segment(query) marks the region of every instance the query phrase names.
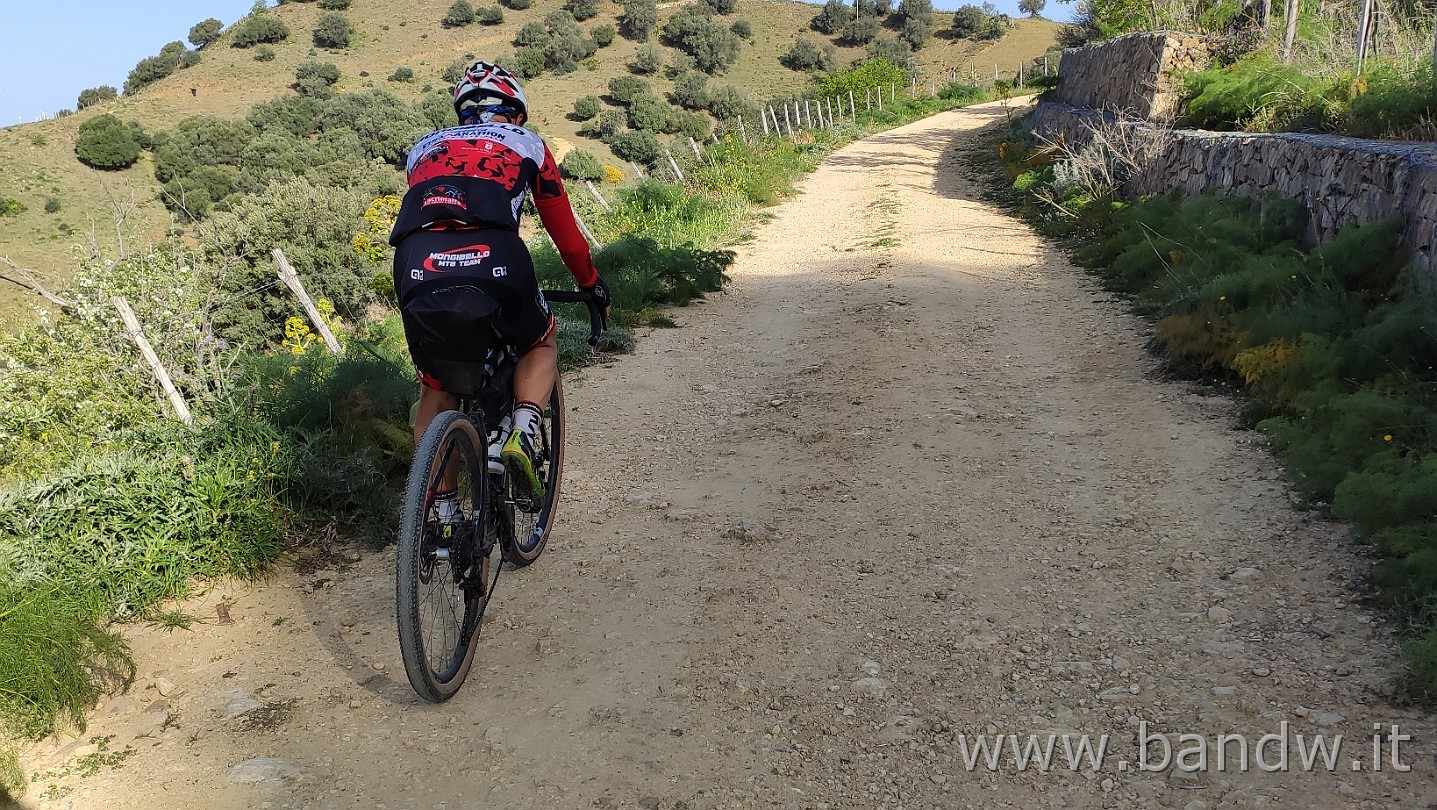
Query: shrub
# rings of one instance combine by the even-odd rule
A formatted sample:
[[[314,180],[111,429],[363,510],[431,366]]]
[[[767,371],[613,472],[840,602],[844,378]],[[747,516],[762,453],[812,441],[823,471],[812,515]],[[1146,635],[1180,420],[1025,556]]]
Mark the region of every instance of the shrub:
[[[115,116],[104,114],[91,119],[79,127],[76,140],[75,153],[82,162],[94,168],[112,170],[127,168],[135,163],[140,154],[140,149],[128,127]]]
[[[656,0],[623,0],[624,12],[620,19],[620,27],[626,37],[637,42],[646,42],[658,24],[658,16]]]
[[[275,60],[276,54],[275,50],[269,46],[262,46],[257,48],[253,57],[255,61],[266,62]]]
[[[697,0],[701,3],[709,8],[716,14],[725,15],[732,13],[736,8],[737,0]]]
[[[313,41],[316,46],[330,48],[345,48],[350,44],[352,33],[352,28],[348,19],[344,14],[336,12],[327,12],[320,15],[313,33]]]
[[[398,67],[388,78],[389,81],[410,83],[414,82],[414,71],[408,67]]]
[[[1018,7],[1019,11],[1032,17],[1037,17],[1046,6],[1046,0],[1019,0]]]
[[[583,121],[588,121],[598,115],[601,109],[601,101],[597,96],[590,95],[581,97],[575,101],[571,115],[574,120]]]
[[[800,71],[818,70],[827,69],[828,65],[823,53],[809,40],[800,38],[796,40],[793,46],[779,58],[780,63],[793,70]]]
[[[340,80],[341,76],[339,69],[331,63],[306,62],[298,66],[295,73],[296,80],[292,87],[302,96],[326,101],[334,96],[332,86]]]
[[[199,59],[198,54],[188,51],[182,42],[174,41],[163,47],[159,55],[141,60],[130,73],[125,84],[125,93],[132,93],[152,83],[197,63]]]
[[[824,6],[811,21],[810,26],[818,32],[831,35],[839,33],[852,18],[842,0],[827,0]]]
[[[669,109],[668,126],[670,131],[701,141],[709,137],[712,128],[712,124],[709,116],[700,111],[691,110]]]
[[[348,10],[351,6],[351,0],[319,0],[318,6],[322,9],[333,11],[343,11]]]
[[[595,44],[601,48],[608,46],[614,41],[616,34],[615,28],[611,25],[606,24],[594,27],[590,33],[590,37]]]
[[[103,85],[98,87],[86,89],[80,93],[77,102],[76,109],[80,110],[95,104],[115,99],[119,96],[116,88],[108,85]]]
[[[306,138],[318,130],[321,103],[313,99],[293,96],[281,96],[252,106],[245,120],[259,133],[273,131],[282,132],[294,139]]]
[[[468,25],[474,22],[476,18],[475,10],[469,0],[454,0],[441,22],[446,27],[460,27]]]
[[[735,35],[744,40],[752,40],[753,34],[751,23],[746,19],[737,19],[730,25],[730,29]]]
[[[693,58],[697,67],[707,73],[713,73],[727,68],[736,60],[740,50],[740,41],[737,35],[720,23],[705,15],[706,8],[699,6],[688,6],[674,14],[664,26],[664,36]]]
[[[478,8],[476,11],[476,17],[478,22],[482,25],[490,26],[502,24],[504,20],[503,8],[497,5]]]
[[[649,164],[656,160],[663,154],[662,149],[656,137],[648,132],[619,132],[610,137],[609,145],[615,155],[624,160],[642,164]]]
[[[565,157],[560,166],[561,172],[567,177],[580,180],[594,181],[601,180],[604,174],[602,165],[596,156],[586,150],[574,149]]]
[[[25,206],[16,199],[9,197],[0,197],[0,217],[14,217],[27,210]]]
[[[742,116],[752,122],[757,118],[756,106],[736,88],[730,85],[724,85],[708,90],[708,101],[707,108],[714,116],[722,120],[732,121]]]
[[[633,99],[628,108],[628,117],[627,122],[630,128],[635,130],[655,133],[667,131],[669,127],[669,116],[670,106],[655,96],[647,95],[642,95]]]
[[[651,75],[656,73],[663,67],[663,56],[659,48],[652,45],[642,45],[637,50],[635,56],[628,66],[631,72],[642,75]]]
[[[969,4],[959,7],[954,16],[954,21],[951,29],[955,35],[961,38],[979,39],[988,26],[989,14],[978,6]]]
[[[197,48],[202,48],[217,39],[222,31],[223,25],[221,21],[215,18],[208,18],[194,25],[188,33],[188,41]]]
[[[288,27],[276,17],[252,13],[234,26],[233,31],[232,47],[247,48],[266,43],[272,44],[282,42],[288,39],[290,33]]]
[[[511,70],[522,78],[532,78],[542,73],[546,65],[546,57],[543,49],[536,46],[520,47],[507,66]]]
[[[589,19],[597,15],[599,6],[599,0],[565,0],[563,8],[570,13],[575,20],[581,21]]]
[[[843,29],[843,39],[852,44],[866,44],[877,36],[880,30],[880,23],[876,17],[860,17],[859,19],[846,22]]]
[[[619,76],[608,81],[608,96],[620,105],[628,106],[635,98],[650,94],[650,86],[647,81],[633,76]]]
[[[682,74],[675,78],[672,93],[670,97],[674,103],[684,108],[696,110],[706,108],[709,102],[707,91],[707,77],[702,74],[690,72]]]
[[[627,115],[624,110],[602,110],[588,130],[601,139],[606,141],[623,130],[626,124]]]
[[[926,20],[915,18],[909,18],[904,22],[901,36],[902,40],[914,50],[921,49],[932,36],[931,24]]]
[[[826,77],[819,83],[819,95],[846,97],[850,90],[860,97],[865,90],[872,87],[906,83],[906,77],[903,70],[890,60],[882,58],[870,58],[861,64],[849,69],[837,72]]]
[[[906,40],[889,37],[878,37],[869,43],[866,49],[870,59],[884,59],[900,67],[905,71],[911,71],[914,67],[914,56],[912,48]]]
[[[44,211],[49,214],[53,214],[57,213],[61,210],[62,206],[61,200],[58,197],[50,196],[46,198],[44,205]]]
[[[525,10],[531,7],[533,0],[503,0],[504,3],[510,8],[514,10]]]

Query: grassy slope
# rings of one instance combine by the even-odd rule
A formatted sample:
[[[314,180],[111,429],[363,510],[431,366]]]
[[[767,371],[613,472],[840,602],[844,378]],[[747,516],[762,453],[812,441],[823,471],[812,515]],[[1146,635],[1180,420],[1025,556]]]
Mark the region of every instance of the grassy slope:
[[[253,104],[287,92],[296,66],[311,59],[335,63],[342,71],[341,92],[376,86],[413,100],[427,83],[440,87],[443,68],[468,54],[500,58],[513,52],[510,41],[519,27],[559,7],[563,0],[539,0],[527,11],[506,10],[502,26],[445,29],[438,23],[453,0],[356,0],[348,15],[357,32],[354,41],[346,51],[319,51],[311,58],[310,33],[321,10],[313,3],[289,4],[272,10],[291,28],[290,40],[275,47],[274,61],[255,62],[254,50],[229,48],[225,36],[204,51],[201,63],[137,93],[64,118],[0,129],[0,196],[16,197],[29,209],[17,217],[0,219],[0,254],[38,272],[42,281],[58,286],[75,270],[74,246],[93,230],[98,244],[112,250],[115,228],[105,194],[137,204],[132,219],[143,239],[159,240],[170,225],[169,215],[155,199],[157,189],[148,155],[126,172],[100,172],[83,167],[73,156],[73,134],[83,120],[104,112],[140,122],[150,131],[163,130],[189,114],[241,117]],[[829,39],[807,28],[818,7],[784,0],[740,0],[737,11],[727,19],[747,18],[753,26],[754,40],[744,46],[739,63],[711,83],[734,83],[756,98],[800,90],[809,79],[777,64],[799,33],[823,45]],[[609,79],[623,74],[638,45],[620,37],[577,72],[566,76],[544,75],[526,84],[535,105],[532,121],[563,150],[566,143],[578,143],[608,158],[605,147],[577,136],[579,124],[564,117],[579,96],[603,92]],[[1017,27],[997,43],[978,44],[945,36],[952,15],[939,13],[935,23],[940,32],[919,54],[923,75],[944,78],[956,69],[961,77],[976,62],[980,78],[990,76],[994,62],[1010,72],[1018,62],[1038,56],[1053,43],[1057,25],[1044,20],[1020,20]],[[8,321],[29,321],[26,307],[39,299],[11,285],[0,281],[0,329]],[[598,16],[582,24],[586,28],[615,21],[623,8],[606,2]],[[415,70],[414,84],[393,83],[384,79],[402,65]],[[838,48],[842,64],[861,57],[862,48]],[[54,215],[42,211],[47,196],[59,197],[63,208]],[[652,78],[657,91],[667,92],[669,82]],[[78,232],[70,237],[59,229],[64,222]],[[665,17],[680,5],[660,5]],[[122,77],[105,77],[105,81],[119,85]]]

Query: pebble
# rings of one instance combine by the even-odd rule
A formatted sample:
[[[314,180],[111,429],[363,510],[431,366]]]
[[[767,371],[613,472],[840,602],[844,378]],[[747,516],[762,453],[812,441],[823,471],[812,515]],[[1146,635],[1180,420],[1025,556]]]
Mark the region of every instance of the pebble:
[[[1236,690],[1235,687],[1229,686],[1217,686],[1210,690],[1213,695],[1218,696],[1228,696],[1234,694]]]
[[[1336,712],[1320,712],[1314,719],[1316,724],[1323,727],[1335,725],[1341,723],[1346,719],[1343,714]]]
[[[865,659],[860,664],[858,668],[870,677],[877,677],[880,673],[880,666],[874,661],[870,659]]]
[[[222,719],[228,720],[234,719],[248,712],[261,707],[262,703],[253,696],[241,689],[228,689],[214,695],[221,707],[220,712]]]
[[[879,678],[870,676],[853,681],[851,685],[851,690],[870,696],[881,696],[887,691],[888,685],[885,681]]]
[[[1259,677],[1267,677],[1271,674],[1271,670],[1267,667],[1258,667],[1251,670],[1252,675]]]
[[[163,677],[155,678],[154,685],[156,690],[161,697],[169,697],[175,689],[175,684],[171,681]]]
[[[1220,606],[1213,606],[1208,609],[1207,614],[1210,621],[1217,622],[1225,622],[1231,620],[1234,614],[1231,610]]]
[[[387,667],[385,663],[381,662],[374,662],[370,664],[370,668],[379,673],[383,673]]]
[[[726,537],[738,540],[740,543],[751,544],[761,543],[771,539],[772,533],[768,528],[757,521],[749,518],[745,518],[737,521],[724,532]]]
[[[347,612],[340,618],[340,624],[345,627],[354,627],[357,623],[357,616],[352,612]]]
[[[1261,577],[1261,570],[1251,567],[1241,567],[1229,574],[1228,579],[1239,582],[1244,582],[1253,580]]]

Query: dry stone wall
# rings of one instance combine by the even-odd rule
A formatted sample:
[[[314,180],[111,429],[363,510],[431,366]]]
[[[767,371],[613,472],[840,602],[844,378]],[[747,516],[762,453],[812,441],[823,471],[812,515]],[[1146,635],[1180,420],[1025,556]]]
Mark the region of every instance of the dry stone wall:
[[[1401,215],[1408,222],[1403,238],[1428,290],[1437,302],[1437,154],[1437,144],[1376,141],[1333,136],[1287,133],[1265,134],[1173,130],[1151,123],[1153,105],[1145,116],[1135,102],[1135,84],[1113,76],[1133,67],[1135,54],[1163,52],[1144,39],[1141,49],[1131,36],[1063,53],[1062,70],[1081,64],[1078,75],[1060,77],[1060,101],[1040,101],[1033,118],[1034,133],[1041,140],[1064,144],[1068,150],[1094,149],[1095,133],[1125,128],[1125,143],[1141,142],[1148,157],[1124,184],[1123,193],[1130,198],[1176,190],[1189,197],[1213,189],[1250,197],[1273,194],[1303,202],[1308,213],[1308,238],[1312,244],[1330,240],[1342,225],[1359,224]],[[1109,102],[1103,94],[1112,91],[1120,103]],[[1083,53],[1070,62],[1070,54]]]
[[[1169,121],[1177,113],[1182,94],[1181,73],[1203,68],[1211,62],[1212,52],[1206,41],[1196,36],[1172,32],[1131,33],[1094,46],[1065,50],[1061,59],[1057,92],[1058,99],[1074,107],[1108,111],[1149,121]]]

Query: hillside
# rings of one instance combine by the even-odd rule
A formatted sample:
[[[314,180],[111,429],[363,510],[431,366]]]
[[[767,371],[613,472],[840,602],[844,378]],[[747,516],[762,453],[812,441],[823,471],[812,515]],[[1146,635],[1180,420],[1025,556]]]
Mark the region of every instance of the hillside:
[[[296,66],[308,61],[332,62],[342,72],[338,93],[378,87],[412,102],[426,89],[444,86],[441,75],[448,65],[471,54],[502,59],[513,52],[513,37],[526,22],[539,20],[562,5],[561,0],[539,0],[527,10],[505,9],[503,24],[448,29],[439,24],[452,0],[418,0],[404,4],[382,0],[356,0],[347,14],[356,31],[351,45],[345,50],[315,50],[309,37],[322,10],[311,3],[286,4],[265,13],[279,16],[292,31],[288,41],[274,46],[275,59],[256,62],[254,49],[230,48],[230,31],[201,51],[201,62],[129,96],[93,106],[71,116],[0,130],[0,196],[16,198],[27,209],[16,216],[0,218],[0,255],[36,271],[44,283],[58,285],[69,276],[91,240],[109,252],[116,242],[112,200],[125,209],[134,206],[128,222],[143,239],[158,240],[172,227],[171,216],[155,198],[158,190],[148,152],[128,171],[103,172],[84,167],[73,155],[74,134],[81,123],[102,112],[138,122],[149,132],[162,131],[193,114],[241,119],[255,103],[290,93]],[[803,3],[739,0],[736,11],[723,20],[748,19],[755,35],[742,49],[737,63],[710,82],[735,85],[755,99],[799,91],[809,83],[809,76],[781,66],[778,60],[800,34],[822,46],[833,40],[808,28],[819,7]],[[534,107],[531,121],[549,138],[579,144],[607,158],[606,147],[577,134],[581,124],[565,117],[579,96],[602,93],[610,78],[624,74],[639,45],[620,36],[569,75],[544,74],[526,83]],[[990,77],[995,62],[1009,72],[1021,61],[1033,59],[1052,46],[1057,24],[1043,20],[1022,20],[997,43],[976,43],[948,36],[952,15],[939,13],[934,22],[938,33],[917,56],[924,77],[944,77],[976,63],[980,80]],[[26,291],[4,282],[0,287],[0,317],[29,319],[24,308],[38,299]],[[605,1],[597,16],[580,24],[586,29],[617,22],[622,6]],[[836,63],[844,65],[864,55],[860,47],[837,47]],[[413,83],[386,80],[400,66],[413,69]],[[666,92],[672,84],[661,76],[648,77],[658,92]],[[661,4],[661,21],[682,4]],[[125,77],[115,76],[96,79],[119,87]],[[61,203],[57,212],[45,212],[48,197]],[[175,21],[170,27],[179,32],[190,21]]]

